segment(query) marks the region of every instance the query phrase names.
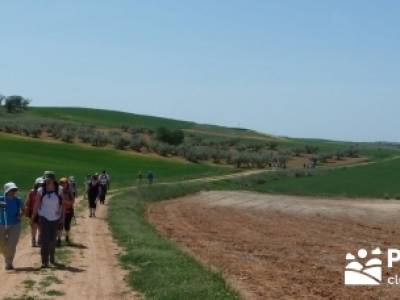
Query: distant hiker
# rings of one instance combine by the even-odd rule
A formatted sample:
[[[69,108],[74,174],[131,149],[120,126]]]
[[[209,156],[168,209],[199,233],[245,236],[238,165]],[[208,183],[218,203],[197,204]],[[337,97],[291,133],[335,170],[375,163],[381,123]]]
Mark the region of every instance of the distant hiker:
[[[154,177],[155,177],[153,172],[151,171],[149,171],[147,175],[148,184],[151,185],[152,185],[154,181]]]
[[[57,237],[60,224],[63,224],[64,217],[63,206],[63,201],[62,194],[56,179],[55,173],[51,171],[46,171],[44,174],[44,183],[43,187],[38,189],[36,204],[34,210],[33,217],[39,216],[39,223],[41,238],[41,256],[42,268],[49,268],[49,262],[53,265],[57,266],[58,265],[55,260],[55,256]]]
[[[88,195],[89,209],[89,213],[90,211],[89,217],[95,217],[95,213],[97,204],[97,198],[99,197],[101,190],[100,184],[98,180],[98,175],[96,174],[92,176],[91,181],[88,186]]]
[[[40,232],[38,237],[39,227],[39,219],[37,215],[33,219],[33,214],[36,201],[37,201],[37,197],[38,189],[42,187],[44,183],[44,181],[42,177],[38,177],[35,181],[34,185],[32,189],[28,194],[26,200],[24,208],[24,215],[30,220],[31,234],[32,247],[36,247],[40,242],[39,243],[40,237],[39,239],[40,234]]]
[[[100,174],[99,178],[100,188],[100,203],[104,205],[108,189],[109,189],[110,183],[110,178],[106,171],[105,170]]]
[[[74,176],[70,176],[68,179],[68,183],[70,191],[73,193],[74,198],[77,198],[78,196],[77,187],[76,183],[75,178]]]
[[[142,185],[144,176],[143,177],[143,173],[141,170],[138,174],[137,179],[137,183],[140,187]]]
[[[71,222],[74,216],[74,211],[75,197],[72,187],[71,189],[71,184],[67,178],[63,177],[60,180],[62,199],[64,214],[64,222],[59,232],[57,243],[58,246],[61,246],[61,239],[63,230],[65,230],[65,241],[70,244],[70,235],[69,237],[71,226]]]
[[[88,174],[85,179],[84,183],[85,189],[84,198],[86,201],[88,192],[90,181],[91,183],[91,176],[92,175]]]
[[[23,204],[21,200],[17,195],[18,188],[15,183],[9,182],[4,185],[4,196],[0,196],[0,251],[3,255],[5,260],[5,270],[14,270],[13,262],[15,255],[16,251],[16,247],[20,236],[21,228],[21,220]]]

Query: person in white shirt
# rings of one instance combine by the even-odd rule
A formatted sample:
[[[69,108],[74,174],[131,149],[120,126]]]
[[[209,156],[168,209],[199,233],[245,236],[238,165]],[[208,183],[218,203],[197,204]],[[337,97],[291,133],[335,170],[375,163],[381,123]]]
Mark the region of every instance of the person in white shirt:
[[[41,235],[41,252],[42,268],[49,268],[49,263],[55,266],[59,266],[55,260],[55,253],[58,230],[63,222],[64,216],[62,201],[62,193],[56,179],[55,173],[51,171],[46,171],[44,174],[44,178],[45,182],[42,188],[38,189],[36,205],[34,209],[33,218],[37,215],[39,216],[39,224]]]
[[[107,192],[110,186],[110,177],[105,170],[100,174],[99,178],[100,188],[100,193],[99,200],[100,198],[100,203],[104,205],[105,203]]]

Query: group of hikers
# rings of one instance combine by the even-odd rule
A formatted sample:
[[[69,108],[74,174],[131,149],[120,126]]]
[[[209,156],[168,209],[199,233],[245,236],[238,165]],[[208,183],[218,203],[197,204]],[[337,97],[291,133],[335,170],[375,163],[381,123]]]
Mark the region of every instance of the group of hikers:
[[[26,197],[25,203],[18,196],[18,186],[13,182],[9,182],[4,185],[4,196],[0,196],[0,251],[3,255],[5,260],[5,270],[14,270],[13,263],[21,230],[21,221],[23,216],[29,219],[31,228],[32,243],[32,247],[40,247],[41,263],[41,268],[48,268],[50,264],[56,266],[61,266],[55,260],[55,255],[56,247],[61,245],[61,240],[64,232],[66,243],[71,243],[70,238],[71,223],[75,216],[74,211],[75,200],[78,196],[77,188],[74,176],[67,177],[63,177],[57,180],[56,175],[53,171],[45,171],[43,175],[35,180],[33,187]],[[110,177],[105,170],[100,174],[89,175],[85,180],[85,197],[88,201],[89,207],[89,217],[95,217],[97,202],[99,199],[101,204],[105,204],[107,192],[110,188]]]
[[[155,175],[153,171],[148,171],[146,176],[148,184],[151,185],[153,184],[155,177]],[[141,186],[143,184],[144,176],[143,172],[141,171],[139,171],[137,178],[137,182],[138,186]]]

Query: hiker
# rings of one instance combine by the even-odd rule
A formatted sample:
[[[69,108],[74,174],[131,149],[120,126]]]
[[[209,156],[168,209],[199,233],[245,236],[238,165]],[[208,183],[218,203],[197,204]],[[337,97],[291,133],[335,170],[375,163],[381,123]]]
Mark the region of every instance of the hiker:
[[[101,190],[100,184],[98,180],[98,175],[96,174],[92,176],[91,181],[88,186],[88,192],[89,212],[90,212],[89,217],[95,217],[95,213],[97,204],[97,198],[99,197]]]
[[[90,182],[91,182],[91,176],[92,175],[88,174],[85,179],[84,184],[85,187],[84,200],[88,199],[87,198],[88,191]]]
[[[74,198],[77,198],[78,196],[77,188],[76,183],[74,176],[70,176],[68,179],[68,182],[70,190],[73,194]]]
[[[149,171],[147,175],[148,183],[150,185],[152,185],[154,181],[154,173],[151,171]]]
[[[37,215],[35,218],[32,218],[35,205],[37,198],[38,189],[42,187],[44,182],[43,178],[39,176],[35,181],[34,185],[32,189],[28,194],[26,200],[24,208],[24,215],[30,220],[31,234],[32,247],[34,247],[38,246],[40,238],[39,227],[39,220]],[[39,232],[39,237],[38,235]]]
[[[137,178],[137,182],[139,186],[141,186],[143,182],[143,177],[144,177],[142,172],[141,170],[138,174]]]
[[[65,231],[65,240],[69,245],[70,241],[70,235],[71,223],[74,216],[74,212],[75,196],[73,189],[69,180],[65,177],[60,179],[61,192],[64,214],[64,221],[60,229],[57,242],[57,246],[61,246],[61,241],[63,230]]]
[[[4,185],[4,196],[0,196],[0,251],[3,255],[5,260],[5,270],[14,270],[13,262],[15,255],[16,251],[16,247],[20,236],[21,228],[21,220],[23,204],[20,198],[17,196],[18,188],[15,183],[9,182]]]
[[[42,268],[49,268],[49,263],[55,266],[59,265],[55,260],[55,253],[57,240],[57,236],[60,224],[63,224],[64,217],[62,193],[61,192],[54,172],[50,171],[46,171],[44,174],[44,182],[43,187],[38,189],[37,198],[34,209],[33,218],[39,215],[39,224],[41,236],[41,256]]]
[[[104,169],[102,172],[99,177],[100,189],[100,203],[104,205],[108,189],[109,189],[109,184],[110,178]]]

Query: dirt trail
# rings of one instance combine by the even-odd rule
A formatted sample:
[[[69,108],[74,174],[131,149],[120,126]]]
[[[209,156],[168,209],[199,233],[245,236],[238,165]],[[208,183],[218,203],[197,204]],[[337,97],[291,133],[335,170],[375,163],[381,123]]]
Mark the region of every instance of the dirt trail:
[[[400,299],[400,289],[384,285],[380,287],[344,287],[343,276],[346,252],[355,252],[362,247],[371,250],[378,246],[384,249],[389,247],[400,248],[400,201],[353,199],[325,199],[305,197],[282,196],[243,192],[202,192],[198,194],[178,199],[152,204],[147,211],[147,218],[165,236],[171,238],[191,254],[207,265],[222,272],[225,279],[240,292],[245,299]],[[396,267],[391,273],[400,275],[400,268]]]
[[[88,218],[86,204],[84,209],[80,209],[77,218],[77,225],[73,226],[72,231],[73,247],[65,246],[58,250],[60,258],[66,262],[66,267],[62,269],[39,270],[40,262],[39,248],[31,248],[30,243],[30,234],[25,234],[20,241],[15,261],[16,271],[6,273],[1,261],[0,281],[1,283],[0,298],[28,296],[50,299],[139,299],[138,295],[133,294],[124,281],[125,274],[118,264],[117,256],[120,250],[114,242],[105,220],[108,206],[99,206],[97,213],[97,218]]]

